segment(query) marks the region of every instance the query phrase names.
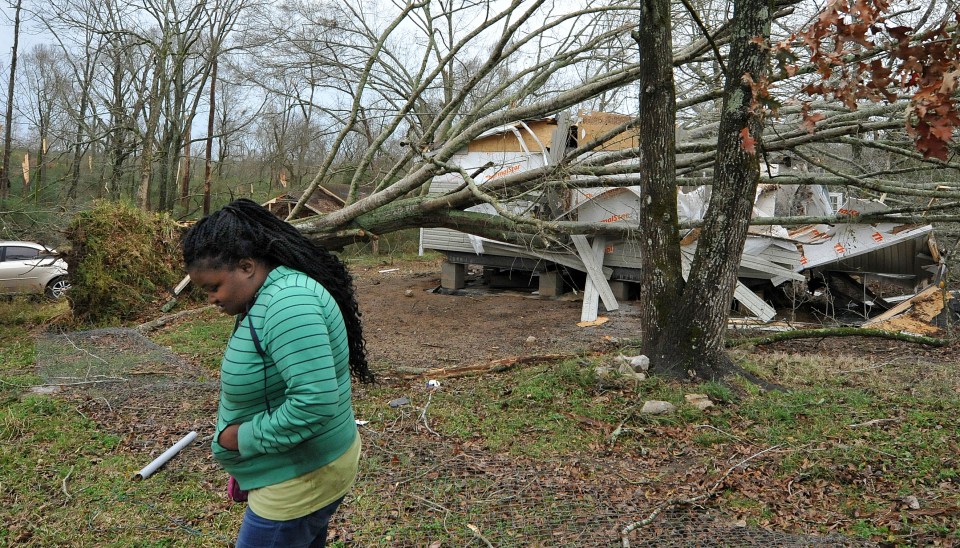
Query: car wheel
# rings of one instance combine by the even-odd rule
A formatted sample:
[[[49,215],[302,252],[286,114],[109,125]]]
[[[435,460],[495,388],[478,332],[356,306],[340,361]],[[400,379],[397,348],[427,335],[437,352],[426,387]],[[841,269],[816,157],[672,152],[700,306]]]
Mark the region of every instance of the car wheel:
[[[71,285],[65,276],[61,276],[52,280],[47,286],[45,292],[48,298],[55,299],[59,299],[63,297],[66,292],[70,289]]]

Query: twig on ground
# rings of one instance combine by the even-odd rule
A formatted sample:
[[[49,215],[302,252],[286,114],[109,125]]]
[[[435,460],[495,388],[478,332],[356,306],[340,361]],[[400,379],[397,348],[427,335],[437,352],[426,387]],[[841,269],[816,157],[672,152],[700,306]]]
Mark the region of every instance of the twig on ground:
[[[836,372],[839,374],[847,374],[864,372],[879,369],[895,363],[893,362],[884,362],[870,367],[848,370],[840,370]]]
[[[81,381],[65,383],[48,383],[33,385],[29,385],[13,383],[0,379],[0,384],[11,386],[24,389],[30,388],[31,389],[47,387],[54,387],[73,386],[117,382],[125,382],[129,380],[121,377],[103,377],[95,380]],[[54,377],[54,379],[59,378],[65,378],[63,377]]]
[[[464,454],[460,453],[449,458],[437,465],[423,472],[416,476],[404,479],[394,483],[394,488],[398,487],[401,485],[412,482],[425,476],[432,472],[441,468],[445,466],[451,462],[461,457]]]
[[[787,331],[766,336],[729,341],[725,344],[729,347],[733,346],[750,345],[760,346],[780,341],[807,338],[817,338],[855,336],[862,337],[876,337],[939,347],[947,345],[949,341],[945,339],[873,329],[856,327],[835,327],[837,328],[809,329]]]
[[[506,371],[518,365],[529,365],[550,362],[558,362],[576,357],[579,354],[547,354],[545,355],[516,356],[494,360],[486,363],[454,368],[436,368],[424,371],[422,375],[432,378],[456,377]]]
[[[695,428],[708,428],[741,442],[747,443],[747,441],[742,438],[736,436],[725,431],[708,424],[702,424],[700,425],[696,425]]]
[[[72,499],[72,497],[68,491],[67,486],[67,482],[69,478],[74,470],[74,466],[71,467],[66,476],[63,478],[61,488],[62,486],[62,491],[65,495],[68,501]]]
[[[848,427],[853,428],[861,427],[866,426],[873,426],[889,422],[896,422],[901,419],[895,418],[881,418],[879,419],[874,419],[861,423],[857,423],[848,425]]]
[[[430,404],[432,400],[434,389],[430,389],[428,393],[428,399],[421,413],[420,418],[423,422],[426,429],[432,434],[438,437],[442,437],[429,426],[427,416],[427,411]]]
[[[33,385],[32,388],[63,386],[75,386],[93,384],[120,382],[126,382],[130,380],[122,377],[116,377],[98,376],[100,377],[92,380],[58,383],[54,382],[36,385]],[[69,379],[68,377],[53,377],[52,380],[60,378]]]
[[[493,548],[493,546],[480,532],[478,527],[472,524],[467,523],[467,527],[471,530],[475,537],[485,543],[488,548]]]
[[[452,513],[451,510],[442,505],[441,505],[423,497],[421,497],[411,493],[405,493],[405,495],[420,501],[426,504],[435,510],[441,510],[447,513]]]
[[[64,337],[75,349],[88,355],[100,361],[105,364],[109,364],[106,360],[76,345],[69,335],[65,333],[62,333]]]
[[[618,425],[611,433],[607,438],[607,440],[612,449],[617,440],[624,430],[624,424],[634,416],[633,408],[631,408],[630,411],[624,419],[620,421]]]

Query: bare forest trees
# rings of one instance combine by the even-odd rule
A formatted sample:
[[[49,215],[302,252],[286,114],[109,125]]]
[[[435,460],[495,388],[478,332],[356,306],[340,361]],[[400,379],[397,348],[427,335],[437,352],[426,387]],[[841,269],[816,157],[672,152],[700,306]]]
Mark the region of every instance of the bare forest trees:
[[[806,0],[574,0],[433,0],[345,2],[158,1],[107,3],[71,0],[37,14],[56,37],[76,81],[68,111],[74,119],[73,169],[86,157],[87,169],[108,196],[133,196],[144,207],[173,211],[178,185],[185,214],[200,209],[181,168],[191,139],[208,139],[223,202],[241,191],[262,197],[284,187],[305,193],[297,209],[321,185],[344,183],[350,187],[346,208],[297,223],[299,229],[332,247],[410,227],[445,227],[545,250],[570,246],[570,234],[611,234],[638,242],[644,253],[645,344],[659,369],[708,378],[723,374],[722,329],[756,187],[761,182],[840,185],[863,196],[885,196],[901,219],[960,220],[954,135],[956,80],[960,72],[954,4],[933,2],[917,6],[841,0],[824,5]],[[456,155],[480,135],[511,123],[594,109],[630,114],[630,120],[595,141],[566,140],[543,166],[505,175],[483,185],[490,166],[459,166]],[[552,216],[552,199],[570,188],[640,184],[650,201],[638,226],[585,224]],[[711,186],[709,211],[703,223],[680,223],[677,214],[677,186]],[[685,282],[677,247],[682,230],[700,229],[697,252]],[[608,152],[603,143],[626,131],[640,133],[639,147]],[[799,160],[809,169],[782,177],[760,166]],[[431,192],[435,177],[458,175],[464,184],[446,193]],[[195,127],[195,118],[214,107],[212,128]],[[520,201],[536,205],[520,215],[509,205]],[[217,65],[217,95],[210,97],[211,71]],[[471,210],[481,203],[496,215]]]
[[[172,211],[177,193],[177,178],[189,128],[200,111],[208,106],[207,86],[215,60],[229,47],[228,39],[247,5],[247,0],[176,2],[169,0],[138,2],[95,2],[87,0],[68,0],[38,7],[32,18],[42,29],[41,35],[61,51],[60,57],[71,70],[72,90],[61,97],[58,108],[69,113],[73,121],[72,136],[58,135],[56,141],[68,140],[72,155],[64,187],[66,199],[77,199],[80,184],[89,185],[84,194],[90,196],[91,185],[95,195],[115,198],[125,195],[136,200],[141,206]],[[22,119],[18,124],[35,134],[43,128]]]
[[[34,167],[33,184],[40,189],[47,183],[48,150],[61,151],[68,150],[70,143],[60,139],[68,133],[71,117],[64,107],[70,104],[74,98],[70,72],[67,67],[60,50],[51,46],[40,44],[33,47],[24,57],[23,66],[25,70],[21,71],[21,92],[29,101],[30,108],[21,110],[21,117],[36,127],[38,140],[31,159],[24,163],[29,168]],[[28,172],[25,178],[25,188],[31,180]]]

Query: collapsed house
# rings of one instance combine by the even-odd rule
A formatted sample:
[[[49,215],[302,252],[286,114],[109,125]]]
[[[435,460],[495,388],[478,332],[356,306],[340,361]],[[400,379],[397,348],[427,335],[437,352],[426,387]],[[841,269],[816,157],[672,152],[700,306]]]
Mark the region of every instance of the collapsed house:
[[[323,215],[343,208],[345,204],[349,187],[345,185],[329,185],[318,185],[317,190],[307,200],[295,219],[300,219],[315,215]],[[261,204],[279,218],[284,219],[288,218],[295,205],[302,199],[302,192],[294,191],[287,191]]]
[[[880,281],[913,290],[931,282],[943,269],[931,226],[885,222],[870,224],[820,224],[791,228],[775,225],[751,226],[738,272],[734,298],[748,314],[767,322],[776,316],[776,304],[786,296],[793,300],[815,300],[828,292],[834,306],[856,309],[865,319],[873,309],[887,310],[898,302],[870,289]],[[639,247],[634,240],[603,237],[572,236],[573,246],[566,250],[540,250],[472,235],[450,229],[430,228],[420,230],[421,250],[435,250],[446,256],[441,279],[443,288],[453,290],[464,288],[466,265],[481,265],[493,280],[496,276],[535,280],[541,296],[557,296],[569,285],[578,285],[581,278],[584,292],[581,321],[596,320],[600,301],[607,311],[617,310],[620,301],[632,298],[640,274]],[[479,184],[555,163],[566,151],[598,138],[630,118],[622,115],[587,112],[573,118],[563,115],[553,118],[520,121],[485,132],[452,158],[452,162],[472,174]],[[754,218],[795,215],[815,217],[885,211],[888,207],[879,202],[842,197],[822,186],[762,184],[755,195]],[[624,180],[617,186],[566,189],[558,202],[563,206],[549,214],[555,220],[636,225],[643,191],[637,186],[623,186]],[[702,219],[709,199],[709,187],[678,188],[678,212],[681,221]],[[681,246],[684,276],[689,271],[700,229],[692,229],[682,234]],[[591,154],[634,148],[638,145],[637,133],[623,132]],[[453,172],[433,179],[431,193],[443,193],[462,186],[463,178]],[[515,213],[545,215],[536,195],[510,204]],[[795,168],[771,165],[764,168],[773,180]],[[493,207],[483,203],[469,210],[496,213]]]

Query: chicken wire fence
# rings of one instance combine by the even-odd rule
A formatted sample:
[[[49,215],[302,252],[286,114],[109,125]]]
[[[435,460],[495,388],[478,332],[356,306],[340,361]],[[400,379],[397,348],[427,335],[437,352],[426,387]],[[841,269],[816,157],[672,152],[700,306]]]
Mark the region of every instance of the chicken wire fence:
[[[412,406],[399,411],[391,422],[361,427],[364,447],[360,479],[331,526],[334,539],[346,546],[435,547],[446,546],[629,546],[633,547],[728,546],[872,546],[876,544],[844,537],[778,532],[743,524],[732,512],[705,498],[697,504],[672,504],[635,495],[640,487],[598,460],[519,460],[441,438],[416,416],[422,411]],[[38,372],[48,384],[82,390],[86,397],[143,426],[176,414],[178,420],[212,422],[218,384],[171,351],[132,329],[111,328],[81,332],[44,334],[38,338],[36,349]],[[191,531],[214,544],[222,544],[222,537]],[[366,512],[374,498],[377,512]],[[185,402],[205,402],[186,406]]]
[[[121,328],[104,328],[79,332],[51,332],[40,335],[36,341],[36,370],[50,388],[64,390],[80,400],[76,408],[113,433],[121,435],[131,449],[151,454],[166,449],[168,439],[176,440],[190,430],[212,431],[216,408],[217,379],[183,359],[170,349],[157,344],[135,329]]]
[[[50,332],[39,336],[36,342],[36,361],[38,374],[49,384],[67,388],[81,388],[86,395],[101,400],[112,407],[124,408],[128,402],[134,407],[141,407],[145,396],[149,396],[149,401],[168,399],[171,403],[179,403],[196,395],[208,396],[211,390],[217,390],[217,382],[167,348],[157,344],[135,329],[119,328],[105,328],[79,332]]]
[[[648,502],[638,493],[644,491],[601,460],[579,459],[574,462],[548,459],[520,462],[507,456],[454,447],[440,439],[431,440],[419,435],[413,442],[414,421],[378,432],[364,431],[363,484],[386,487],[394,501],[390,516],[359,515],[358,504],[345,505],[353,523],[367,522],[366,530],[386,531],[377,538],[357,533],[358,545],[418,547],[462,546],[527,547],[531,546],[730,547],[752,546],[805,547],[876,546],[876,544],[837,535],[795,534],[748,526],[729,511],[706,500],[698,504],[670,504],[668,500]],[[352,496],[361,498],[376,495],[361,486]],[[420,523],[419,527],[392,527],[401,524]]]

